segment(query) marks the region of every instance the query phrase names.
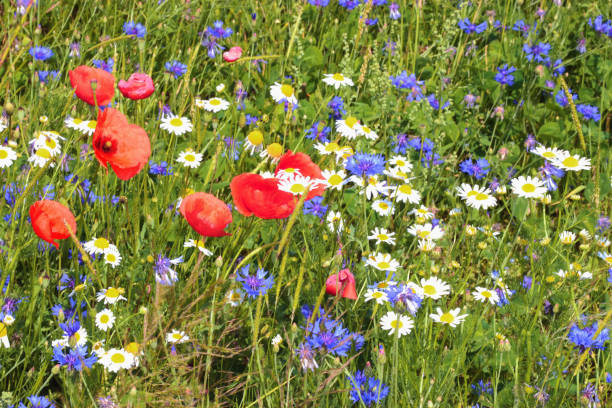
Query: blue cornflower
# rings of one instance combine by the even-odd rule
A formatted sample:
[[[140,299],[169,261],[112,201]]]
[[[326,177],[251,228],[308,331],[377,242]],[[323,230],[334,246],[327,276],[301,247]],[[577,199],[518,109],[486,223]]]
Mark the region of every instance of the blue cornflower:
[[[248,114],[246,114],[245,117],[245,125],[247,126],[252,125],[256,125],[259,118],[256,116]]]
[[[92,62],[95,67],[99,69],[102,69],[108,72],[112,73],[114,65],[114,59],[112,58],[108,58],[106,62],[103,60],[94,59]]]
[[[564,170],[558,168],[547,161],[545,161],[544,165],[539,168],[540,175],[542,176],[545,183],[549,191],[556,191],[558,187],[553,177],[558,178],[562,178],[565,174]]]
[[[19,298],[5,297],[3,305],[1,309],[2,313],[7,314],[13,315],[17,310],[18,309],[18,305],[25,299],[23,298]],[[8,285],[8,281],[7,279],[7,283]]]
[[[268,290],[274,285],[274,279],[272,275],[267,276],[269,273],[262,268],[257,268],[256,274],[252,275],[248,274],[251,265],[249,264],[240,269],[240,270],[236,275],[236,280],[242,283],[243,289],[251,299],[256,297],[265,295]]]
[[[604,16],[600,15],[595,18],[595,20],[589,19],[588,24],[591,27],[600,34],[605,34],[608,36],[612,37],[612,21],[608,20],[607,22],[603,22],[603,17]]]
[[[352,10],[356,8],[359,5],[360,1],[361,0],[339,0],[339,5],[347,9],[348,10]]]
[[[376,25],[378,21],[378,18],[371,19],[369,18],[365,20],[365,25],[370,26]]]
[[[150,171],[149,169],[149,174],[156,175],[161,175],[165,176],[169,175],[173,175],[173,170],[171,166],[168,166],[168,163],[165,161],[163,161],[158,164],[152,161],[149,161]]]
[[[410,148],[420,152],[422,151],[426,153],[431,153],[433,150],[435,145],[434,144],[430,139],[426,138],[422,139],[418,137],[414,138],[412,138],[408,141],[408,145]]]
[[[479,34],[483,32],[487,29],[487,22],[485,21],[477,25],[475,23],[471,23],[469,19],[465,18],[466,19],[458,21],[458,26],[465,32],[463,33],[470,34],[475,33]]]
[[[441,106],[441,101],[440,101],[436,98],[435,94],[430,94],[427,98],[428,101],[431,107],[435,110],[439,110],[444,109],[449,106],[450,102],[448,101],[444,102]]]
[[[303,212],[305,214],[311,214],[316,216],[321,219],[324,217],[328,210],[328,206],[321,204],[324,198],[320,196],[316,196],[309,200],[304,203]]]
[[[490,381],[486,382],[486,384],[483,380],[479,380],[477,384],[471,384],[471,387],[474,393],[475,393],[479,396],[483,394],[484,393],[492,395],[493,393],[493,388]]]
[[[70,293],[74,290],[77,285],[83,284],[87,282],[87,275],[79,275],[79,282],[76,281],[66,273],[63,273],[57,286],[58,291],[68,290]]]
[[[345,109],[344,108],[344,103],[342,98],[338,96],[334,96],[330,102],[328,103],[327,107],[333,111],[332,115],[331,113],[330,115],[330,119],[332,117],[337,120],[337,119],[341,119],[346,113]]]
[[[406,134],[398,134],[394,140],[392,140],[393,152],[403,154],[405,154],[407,149],[409,146],[409,141]]]
[[[553,77],[556,77],[565,73],[566,69],[563,63],[562,59],[556,59],[552,64],[552,66],[549,62],[549,68],[552,68],[552,73]]]
[[[597,107],[586,104],[580,104],[576,105],[576,110],[583,115],[583,116],[586,120],[590,119],[596,121],[594,122],[598,122],[601,118],[601,116]]]
[[[499,307],[502,307],[509,303],[509,301],[508,296],[507,296],[505,291],[500,288],[495,288],[495,290],[497,294],[499,299],[497,303],[495,304]],[[513,293],[507,293],[510,295]]]
[[[304,372],[309,369],[312,371],[319,367],[315,359],[315,352],[307,342],[303,342],[305,343],[300,344],[296,350],[296,354],[299,358],[302,367]]]
[[[586,44],[586,40],[585,38],[581,38],[578,42],[576,48],[576,49],[579,53],[583,54],[587,51]]]
[[[309,4],[310,4],[317,7],[324,7],[328,6],[329,2],[329,0],[308,0]]]
[[[221,45],[217,43],[217,38],[209,34],[205,33],[202,38],[201,45],[207,49],[207,55],[211,58],[215,58],[217,54],[219,54],[226,48]]]
[[[42,46],[34,46],[36,47],[31,47],[29,50],[29,54],[36,60],[44,61],[50,58],[54,55],[53,51],[50,48]]]
[[[361,152],[361,153],[358,152],[348,158],[345,164],[345,169],[355,175],[362,177],[372,176],[378,174],[382,174],[385,168],[386,161],[384,155],[370,154]]]
[[[172,269],[174,265],[178,265],[184,261],[182,256],[174,259],[167,258],[160,254],[159,254],[155,263],[154,268],[156,281],[162,285],[167,286],[171,286],[178,281],[178,275],[176,271]]]
[[[474,161],[471,159],[467,159],[460,164],[460,169],[462,172],[474,177],[478,180],[483,178],[489,173],[490,169],[490,164],[485,158],[481,158]]]
[[[228,27],[225,28],[223,27],[224,23],[218,20],[214,22],[212,27],[206,27],[206,31],[209,35],[219,39],[229,38],[233,33],[232,29]]]
[[[434,166],[442,164],[444,162],[440,157],[438,153],[429,152],[425,152],[425,153],[421,159],[421,163],[425,168],[429,168],[430,166]]]
[[[513,66],[508,67],[508,63],[503,66],[497,68],[498,72],[495,76],[495,80],[501,84],[501,85],[505,85],[512,86],[514,82],[514,76],[510,74],[516,71],[516,68]]]
[[[53,70],[49,71],[38,71],[36,72],[38,77],[40,81],[46,84],[48,83],[50,79],[57,80],[59,76],[59,72],[56,70]]]
[[[605,349],[605,342],[609,340],[609,329],[607,328],[602,329],[595,340],[593,340],[593,336],[598,329],[598,321],[589,326],[585,326],[582,330],[576,324],[571,328],[567,338],[580,349],[580,353],[588,348],[597,349]]]
[[[329,141],[328,137],[331,132],[331,127],[325,126],[324,122],[316,121],[310,128],[306,130],[306,138],[324,143],[330,142]]]
[[[600,215],[600,216],[597,221],[597,228],[599,233],[603,233],[608,229],[609,229],[611,225],[610,218],[604,215]]]
[[[230,157],[235,161],[239,159],[240,153],[240,148],[243,141],[237,140],[231,137],[227,137],[223,139],[226,149],[222,154],[223,157]]]
[[[531,46],[526,42],[523,46],[523,51],[527,54],[526,57],[528,61],[544,62],[548,62],[549,58],[548,54],[551,48],[551,47],[548,43],[538,42],[538,44]]]
[[[70,320],[65,323],[60,323],[59,325],[60,327],[63,331],[65,336],[69,338],[73,336],[81,328],[80,323],[78,320]]]
[[[524,289],[529,290],[531,289],[533,280],[532,277],[526,275],[526,276],[523,277],[523,280],[521,284]]]
[[[31,407],[29,408],[55,408],[55,404],[53,403],[45,397],[35,396],[37,395],[33,395],[27,398],[31,405]]]
[[[373,7],[374,6],[382,6],[386,4],[387,2],[387,0],[372,0]]]
[[[599,405],[596,404],[600,402],[597,392],[596,387],[591,383],[590,382],[581,392],[581,397],[587,402],[589,407],[594,407]]]
[[[175,79],[183,75],[187,72],[187,65],[184,64],[177,60],[173,60],[165,63],[165,69],[174,76]]]
[[[409,90],[409,92],[406,99],[411,102],[416,100],[417,101],[421,100],[424,96],[422,92],[422,86],[424,85],[424,81],[417,81],[415,74],[408,75],[405,70],[395,77],[391,76],[389,77],[393,85],[398,89],[405,89]]]
[[[129,35],[133,35],[137,38],[144,38],[144,35],[145,37],[147,31],[145,26],[139,23],[136,23],[132,21],[129,21],[124,23],[123,28],[124,34]]]
[[[44,186],[40,194],[39,193],[39,198],[40,200],[47,199],[51,200],[55,198],[55,190],[54,192],[55,187],[52,185],[47,185],[45,186]]]
[[[389,387],[374,377],[366,377],[362,370],[357,370],[354,375],[348,375],[347,377],[352,387],[350,394],[351,400],[355,403],[362,402],[366,407],[374,404],[378,405],[386,398],[389,393]]]
[[[522,33],[524,37],[528,36],[531,29],[531,26],[527,24],[522,20],[517,20],[512,28],[512,30],[517,31]],[[538,23],[534,23],[533,29],[535,30]]]
[[[389,287],[387,290],[388,299],[393,306],[394,307],[406,310],[414,316],[420,307],[423,299],[416,291],[413,286],[405,284],[400,284]]]
[[[396,3],[391,3],[389,6],[390,18],[393,20],[397,20],[397,19],[401,18],[401,14],[399,10],[399,5]]]
[[[61,366],[66,366],[68,371],[82,371],[83,367],[91,368],[97,360],[97,356],[92,353],[88,358],[87,353],[87,346],[77,346],[75,349],[69,348],[68,352],[64,353],[63,347],[59,346],[53,349],[53,355],[52,359]]]
[[[353,343],[356,351],[360,350],[364,342],[364,337],[357,333],[351,333],[344,327],[340,321],[328,318],[324,314],[312,323],[308,324],[305,329],[306,333],[306,342],[315,350],[320,350],[325,353],[338,356],[346,356]]]
[[[555,100],[559,106],[564,107],[568,106],[569,102],[567,97],[563,89],[559,89],[555,95]],[[572,92],[571,88],[569,88],[569,92],[572,96],[572,99],[575,100],[579,97],[578,96]]]

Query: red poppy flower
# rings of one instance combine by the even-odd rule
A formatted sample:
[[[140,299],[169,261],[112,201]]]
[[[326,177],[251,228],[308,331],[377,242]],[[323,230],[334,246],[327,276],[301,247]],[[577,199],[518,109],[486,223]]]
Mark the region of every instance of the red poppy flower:
[[[241,47],[237,46],[233,46],[235,47],[232,47],[227,51],[222,54],[223,58],[226,62],[233,62],[237,60],[241,57],[243,51]]]
[[[34,231],[41,239],[59,248],[59,244],[56,240],[68,238],[70,233],[64,222],[64,220],[74,234],[77,227],[75,217],[67,207],[58,202],[51,200],[41,200],[32,204],[29,210],[29,214],[31,219],[31,223]]]
[[[105,106],[109,104],[113,98],[114,94],[114,87],[115,79],[112,74],[104,70],[82,65],[73,70],[69,71],[70,81],[77,97],[90,105],[95,105],[94,96],[94,92],[92,88],[92,82],[95,82],[95,96],[98,106]]]
[[[263,219],[281,219],[286,218],[293,213],[297,201],[291,193],[278,190],[278,179],[274,178],[264,178],[257,174],[249,173],[245,173],[235,177],[230,184],[231,191],[236,209],[242,214],[246,216],[254,215]]]
[[[180,211],[192,228],[202,236],[211,237],[218,237],[232,235],[223,230],[232,222],[232,215],[230,210],[225,203],[211,194],[200,192],[196,192],[185,197],[182,201],[180,207]]]
[[[119,80],[118,87],[123,96],[135,100],[144,99],[150,96],[154,92],[155,88],[152,78],[148,75],[143,73],[135,73],[130,76],[128,80]]]
[[[97,125],[93,136],[92,143],[96,157],[102,166],[106,167],[109,162],[113,170],[120,179],[127,180],[133,177],[145,166],[151,153],[150,142],[147,134],[140,126],[129,124],[127,119],[119,110],[108,108],[98,114]]]
[[[301,152],[293,153],[289,149],[280,159],[275,171],[275,175],[278,175],[279,171],[284,170],[298,170],[302,176],[306,176],[312,179],[319,179],[323,180],[324,178],[318,165],[312,162],[312,161],[308,155]],[[307,198],[308,200],[316,196],[323,196],[325,187],[323,185],[319,185],[310,191]]]
[[[326,293],[332,295],[336,296],[344,285],[344,288],[341,295],[342,297],[355,300],[357,297],[354,275],[351,273],[349,269],[344,269],[336,273],[329,276],[326,282]]]

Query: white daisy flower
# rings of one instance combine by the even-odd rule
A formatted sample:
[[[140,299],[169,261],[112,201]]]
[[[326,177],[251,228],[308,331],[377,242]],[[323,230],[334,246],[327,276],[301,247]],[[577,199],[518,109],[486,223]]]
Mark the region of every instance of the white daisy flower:
[[[426,220],[431,219],[435,216],[434,215],[426,206],[422,205],[418,208],[416,208],[410,211],[410,215],[411,214],[418,218],[424,219]]]
[[[354,151],[352,147],[348,146],[342,146],[336,153],[336,162],[342,162],[344,163],[347,159],[353,155],[354,155]]]
[[[374,300],[375,302],[379,304],[383,304],[388,301],[388,297],[387,293],[381,290],[373,288],[371,288],[366,291],[365,296],[364,296],[366,301]]]
[[[184,248],[196,247],[201,252],[206,256],[212,256],[213,254],[211,251],[206,248],[203,241],[202,240],[198,240],[188,239],[184,244]]]
[[[570,231],[564,231],[559,234],[559,239],[562,244],[567,244],[565,245],[573,244],[576,240],[576,234]]]
[[[98,363],[104,366],[107,371],[112,372],[117,372],[122,369],[130,369],[134,362],[134,356],[130,353],[122,349],[112,348],[104,353],[98,361]]]
[[[413,166],[407,158],[403,156],[399,155],[395,155],[389,160],[389,164],[400,170],[402,172],[406,173],[410,173],[412,170]]]
[[[369,256],[366,262],[366,266],[371,266],[379,270],[390,272],[395,272],[400,266],[399,262],[392,258],[390,254],[386,253],[375,252]]]
[[[357,130],[358,137],[359,136],[363,136],[367,139],[372,141],[378,139],[378,136],[374,130],[373,130],[369,127],[365,125],[361,125]]]
[[[259,156],[265,159],[270,159],[271,162],[274,163],[278,162],[280,158],[284,153],[284,149],[282,145],[278,143],[272,143],[261,151]]]
[[[250,152],[251,155],[262,150],[263,148],[264,137],[262,131],[255,129],[248,133],[244,145],[244,149]]]
[[[597,245],[603,248],[605,248],[609,247],[611,243],[610,242],[606,237],[595,234],[595,236],[594,237],[597,242]]]
[[[388,216],[392,214],[394,214],[395,210],[393,205],[391,201],[385,200],[377,200],[372,203],[372,207],[375,212],[382,216]]]
[[[450,286],[445,282],[434,276],[427,279],[422,278],[420,282],[422,287],[424,296],[435,300],[439,299],[443,296],[449,295],[450,291]]]
[[[97,341],[92,344],[92,352],[96,354],[98,358],[100,358],[107,352],[104,348],[104,346],[105,340],[99,340],[101,341]]]
[[[224,83],[219,83],[215,88],[215,90],[219,93],[223,92],[224,91],[226,86],[225,85]]]
[[[487,301],[494,305],[499,301],[499,297],[497,293],[494,289],[489,289],[481,287],[476,287],[476,293],[474,293],[474,298],[479,301],[483,303]]]
[[[381,328],[384,330],[389,331],[389,335],[393,335],[397,332],[398,337],[409,334],[414,326],[413,320],[408,316],[389,311],[385,315],[381,317],[380,322]]]
[[[591,240],[592,237],[590,233],[585,229],[581,229],[579,233],[579,235],[583,240],[587,241]]]
[[[220,98],[215,97],[210,99],[206,100],[203,101],[203,110],[204,108],[207,112],[208,111],[216,113],[218,112],[227,110],[229,108],[230,104],[228,101],[221,98]]]
[[[53,157],[52,153],[45,147],[41,147],[34,152],[27,160],[35,165],[34,166],[42,168],[46,165],[48,161],[52,159]],[[50,167],[54,167],[55,163],[51,161]]]
[[[5,324],[4,323],[0,323],[0,348],[10,348],[10,342],[8,336],[8,332]]]
[[[193,128],[192,124],[188,118],[184,117],[172,116],[169,115],[162,117],[160,127],[160,128],[165,130],[176,135],[182,135],[188,132],[191,132]]]
[[[87,343],[88,334],[85,328],[84,327],[80,327],[71,337],[65,336],[62,337],[63,342],[67,345],[70,346],[72,344],[76,346],[83,346]]]
[[[139,343],[135,342],[130,342],[129,344],[125,346],[125,351],[129,353],[133,356],[133,362],[132,367],[138,367],[140,364],[140,356],[143,356],[144,354]]]
[[[102,237],[98,238],[94,237],[89,241],[86,242],[83,246],[86,252],[91,255],[103,254],[109,251],[114,251],[119,252],[116,246],[112,244],[106,239]]]
[[[488,188],[475,185],[472,186],[463,182],[460,186],[456,188],[459,197],[464,200],[467,205],[476,209],[486,209],[493,207],[497,204],[497,200]]]
[[[350,116],[343,119],[336,120],[335,124],[336,130],[340,134],[350,140],[354,139],[358,136],[361,126],[357,118],[352,116]]]
[[[418,205],[421,201],[421,195],[420,191],[414,189],[411,184],[407,183],[400,185],[395,187],[395,188],[390,197],[395,199],[400,202],[408,202],[412,204]]]
[[[315,149],[322,155],[336,155],[339,150],[340,150],[340,146],[337,143],[333,142],[329,142],[325,143],[317,142],[314,146]]]
[[[466,314],[460,315],[460,308],[453,309],[447,312],[443,312],[441,308],[437,307],[437,312],[430,314],[430,318],[435,321],[439,323],[451,325],[449,326],[454,327],[463,322],[468,315]]]
[[[384,228],[380,228],[376,227],[371,233],[371,235],[367,238],[371,240],[376,240],[376,244],[385,243],[392,245],[395,245],[395,233],[391,232]]]
[[[570,270],[568,271],[562,270],[562,269],[555,273],[560,277],[565,278],[577,277],[580,279],[578,280],[583,280],[592,279],[592,274],[589,272],[582,272],[581,270],[573,269],[570,265]]]
[[[64,138],[60,136],[57,132],[47,131],[40,131],[42,132],[37,132],[36,137],[29,142],[33,147],[34,150],[45,148],[49,151],[52,157],[56,156],[61,153],[61,146],[59,140]]]
[[[612,254],[602,251],[600,251],[599,253],[598,251],[598,256],[603,260],[609,264],[612,265]]]
[[[199,167],[203,158],[203,154],[199,153],[195,153],[190,147],[180,153],[176,161],[180,163],[185,167],[191,168],[195,168]]]
[[[178,344],[187,342],[190,339],[188,335],[183,331],[176,330],[172,330],[169,334],[168,332],[166,336],[166,341],[169,343],[174,343]]]
[[[369,176],[366,180],[367,184],[364,189],[364,178],[354,175],[349,178],[350,182],[351,181],[362,189],[359,190],[360,195],[365,193],[367,199],[370,200],[379,196],[379,195],[388,196],[394,187],[387,185],[386,181],[382,180],[379,180],[378,175]]]
[[[324,74],[324,78],[322,81],[329,86],[333,86],[336,90],[344,86],[353,86],[354,84],[352,80],[341,73],[337,73],[333,74]]]
[[[338,211],[329,211],[327,216],[326,219],[328,227],[332,232],[338,233],[342,231],[344,227],[344,224],[341,215],[342,214]]]
[[[435,241],[434,241],[430,239],[422,239],[418,240],[418,249],[423,252],[429,252],[433,250],[436,246]]]
[[[10,326],[15,322],[15,318],[12,315],[8,314],[7,313],[2,321],[6,326]]]
[[[282,341],[282,338],[279,333],[272,338],[271,343],[274,346],[279,346]]]
[[[276,103],[281,103],[288,102],[295,106],[298,102],[295,93],[294,88],[290,85],[286,84],[282,84],[275,82],[270,88],[270,94]]]
[[[554,147],[549,148],[542,145],[539,145],[531,150],[530,152],[544,158],[545,159],[551,161],[555,160],[563,154],[568,153],[566,151],[558,149]]]
[[[427,240],[436,240],[440,239],[444,236],[444,232],[439,225],[433,226],[430,222],[422,225],[416,224],[409,227],[407,231],[412,235],[420,239]]]
[[[591,160],[586,158],[581,157],[577,155],[572,155],[568,152],[562,152],[556,159],[552,160],[552,164],[556,167],[560,168],[567,171],[591,170]]]
[[[309,191],[318,188],[319,185],[324,185],[323,181],[319,179],[312,179],[309,177],[300,175],[299,172],[286,175],[286,174],[279,179],[278,188],[280,191],[284,191],[292,194],[298,196],[308,192]]]
[[[96,314],[95,321],[96,326],[99,330],[106,331],[113,327],[115,320],[115,316],[111,310],[105,308]]]
[[[344,170],[337,170],[339,171],[331,170],[326,170],[328,169],[322,171],[322,176],[324,177],[324,181],[327,188],[334,189],[341,191],[344,184],[348,181],[346,178],[346,174]]]
[[[113,246],[109,246],[109,248],[105,250],[103,258],[105,263],[110,265],[114,268],[118,266],[121,262],[122,258],[116,246],[112,245]]]
[[[394,167],[386,168],[383,170],[383,174],[384,174],[394,179],[395,179],[399,180],[403,182],[410,182],[413,178],[409,177],[409,173],[407,172],[402,171],[399,167],[395,166]]]
[[[89,135],[91,136],[95,131],[97,125],[97,121],[95,120],[85,120],[80,123],[79,130],[84,134]]]
[[[17,159],[17,155],[15,151],[9,147],[0,145],[0,168],[6,168],[12,165],[13,162]]]
[[[238,289],[233,289],[229,291],[228,292],[226,296],[227,302],[233,307],[239,306],[243,301],[245,296],[244,292],[242,290]]]
[[[100,290],[97,294],[97,302],[104,302],[104,304],[114,304],[121,300],[128,300],[123,296],[121,296],[125,293],[125,289],[121,288],[110,287],[105,289]]]
[[[540,198],[545,195],[547,190],[544,183],[539,179],[535,177],[527,176],[520,176],[511,180],[512,192],[520,197],[529,198]]]

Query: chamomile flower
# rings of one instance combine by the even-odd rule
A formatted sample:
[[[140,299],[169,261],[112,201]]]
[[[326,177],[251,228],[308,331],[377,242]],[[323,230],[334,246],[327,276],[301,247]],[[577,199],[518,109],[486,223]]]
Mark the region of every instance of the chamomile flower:
[[[611,242],[606,237],[595,234],[594,238],[595,238],[597,245],[603,248],[606,248],[610,246]]]
[[[563,154],[568,152],[561,150],[554,147],[549,148],[542,145],[539,145],[531,150],[530,153],[532,153],[542,157],[547,160],[552,161],[558,158]]]
[[[95,131],[97,125],[97,121],[95,120],[85,120],[80,123],[80,125],[78,129],[84,134],[89,135],[91,136]]]
[[[559,234],[559,239],[561,243],[566,245],[573,244],[576,240],[576,234],[570,231],[564,231]]]
[[[369,256],[365,265],[374,267],[376,269],[389,272],[395,272],[400,266],[399,262],[392,258],[390,254],[386,253],[375,252]]]
[[[343,146],[339,148],[339,149],[336,153],[336,162],[346,162],[347,159],[353,155],[354,155],[354,151],[352,147],[348,146]]]
[[[104,304],[114,304],[121,300],[127,300],[123,295],[126,291],[122,288],[109,287],[101,290],[97,294],[97,298],[96,298],[98,302],[104,302]]]
[[[353,86],[354,84],[352,80],[341,73],[337,73],[333,74],[324,74],[324,78],[322,81],[326,84],[334,87],[336,90],[344,86]]]
[[[45,131],[37,132],[36,137],[29,142],[35,150],[45,148],[50,152],[51,156],[56,156],[61,153],[61,146],[59,140],[60,138],[64,139],[57,133],[55,132]]]
[[[64,121],[64,126],[74,130],[81,130],[81,126],[84,121],[83,120],[78,118],[74,118],[70,116],[68,116]]]
[[[399,155],[394,155],[389,161],[389,165],[393,166],[398,169],[402,172],[407,174],[411,172],[413,167],[413,166],[407,158],[403,156]]]
[[[136,342],[130,342],[129,344],[125,346],[125,351],[126,351],[132,355],[134,359],[133,362],[133,367],[138,367],[140,363],[140,356],[144,356],[144,353],[140,344]]]
[[[108,309],[104,309],[97,313],[95,319],[95,323],[97,328],[103,331],[107,331],[109,329],[113,327],[115,321],[115,317],[112,311]]]
[[[375,284],[369,286],[369,288],[377,289],[382,291],[386,291],[388,289],[397,285],[397,282],[392,280],[383,280],[385,281],[381,281],[374,283]],[[388,279],[392,279],[392,276],[391,278]]]
[[[422,225],[415,224],[408,228],[407,232],[420,239],[429,240],[437,240],[443,238],[444,232],[439,225],[433,226],[430,222]]]
[[[584,228],[579,231],[579,235],[582,239],[586,241],[590,241],[592,238],[591,234]]]
[[[270,94],[274,100],[274,101],[278,103],[282,103],[287,102],[295,106],[298,102],[295,93],[294,88],[290,85],[286,84],[282,84],[275,82],[270,88]]]
[[[100,358],[107,352],[104,348],[104,346],[105,340],[99,340],[101,341],[97,341],[92,344],[92,352],[96,354],[98,358]]]
[[[6,120],[5,122],[4,118],[0,118],[0,132],[4,131],[8,126],[7,125]]]
[[[169,334],[168,332],[166,336],[166,341],[169,343],[174,343],[178,344],[187,342],[190,339],[188,335],[183,331],[176,330],[172,330]]]
[[[430,314],[430,318],[436,322],[450,325],[451,327],[455,327],[459,324],[463,322],[468,315],[466,314],[460,315],[460,308],[452,309],[447,312],[443,312],[441,308],[437,307],[436,309],[436,313]]]
[[[375,212],[382,216],[388,216],[394,213],[395,211],[394,206],[393,206],[391,201],[385,200],[377,200],[372,203],[372,208],[373,208]]]
[[[418,208],[413,209],[410,213],[411,214],[418,218],[424,219],[426,220],[431,219],[435,216],[434,215],[426,206],[422,205]]]
[[[568,152],[564,152],[555,159],[551,161],[554,166],[567,171],[571,171],[590,170],[591,166],[591,160],[586,158],[581,157],[577,155],[572,155]]]
[[[395,245],[395,233],[391,232],[384,228],[375,227],[368,239],[372,240],[376,240],[376,244],[386,243],[390,245]]]
[[[83,327],[81,327],[69,337],[65,334],[62,338],[63,343],[69,346],[73,345],[76,346],[83,346],[87,343],[88,335],[87,330]]]
[[[207,111],[213,112],[216,113],[222,111],[224,111],[228,109],[230,104],[229,102],[221,98],[220,98],[215,97],[210,99],[206,100],[203,101],[203,108]]]
[[[499,301],[499,297],[497,293],[494,289],[489,289],[481,287],[476,287],[476,293],[474,293],[474,298],[479,301],[483,303],[487,301],[494,305]]]
[[[10,326],[15,322],[15,318],[12,315],[8,314],[6,314],[2,320],[2,324],[3,322],[6,326]]]
[[[425,252],[429,252],[433,250],[436,246],[435,241],[434,241],[430,239],[422,239],[418,241],[418,247],[420,251]]]
[[[395,188],[391,194],[391,197],[396,199],[398,201],[402,202],[406,202],[418,205],[421,201],[421,194],[419,190],[414,189],[412,185],[408,183],[405,183],[400,185],[395,187]]]
[[[450,286],[445,282],[434,276],[427,279],[421,279],[420,283],[422,287],[424,296],[435,300],[439,299],[443,296],[447,296],[450,292]]]
[[[86,252],[91,255],[104,254],[110,251],[114,251],[118,252],[117,247],[109,242],[107,239],[102,237],[98,238],[95,237],[85,243],[83,246]]]
[[[468,184],[464,183],[456,189],[460,198],[464,200],[467,205],[476,209],[486,209],[493,207],[497,204],[497,199],[493,196],[488,188],[478,186],[478,185],[471,186]]]
[[[233,307],[239,306],[243,301],[245,295],[243,291],[239,289],[233,289],[227,292],[226,298],[227,302]]]
[[[314,146],[315,149],[322,155],[334,155],[340,150],[340,146],[336,143],[335,142],[331,142],[325,143],[317,142]]]
[[[193,128],[192,124],[188,118],[184,117],[172,116],[169,115],[162,117],[160,127],[160,128],[165,130],[173,134],[178,135],[182,135],[188,132],[191,132]]]
[[[303,194],[318,187],[323,182],[319,179],[310,179],[312,178],[296,173],[284,176],[279,179],[278,188],[280,191],[284,191],[292,194],[298,196]]]
[[[344,170],[334,171],[336,170],[326,170],[328,169],[322,171],[322,175],[324,179],[324,183],[327,188],[331,189],[335,189],[341,191],[344,184],[347,182],[346,177],[347,176]]]
[[[335,126],[338,133],[350,140],[354,139],[358,136],[361,126],[359,123],[357,117],[350,116],[343,119],[336,120]]]
[[[414,326],[413,320],[408,316],[389,311],[380,319],[380,324],[382,329],[388,331],[390,335],[394,335],[397,332],[398,337],[409,334]]]
[[[520,197],[529,198],[540,198],[545,195],[547,190],[544,183],[539,179],[535,177],[527,176],[519,176],[518,178],[514,178],[511,182],[512,188],[512,192]]]
[[[284,152],[284,149],[282,145],[278,143],[272,143],[260,152],[260,157],[265,159],[269,159],[273,163],[277,163]]]
[[[13,162],[17,159],[17,155],[15,151],[9,147],[0,145],[0,168],[5,168],[11,166]]]
[[[10,348],[10,342],[9,340],[7,328],[5,324],[0,322],[0,348]]]
[[[203,158],[203,154],[199,153],[195,153],[190,147],[180,153],[176,161],[180,163],[185,167],[191,168],[195,168],[199,167]]]
[[[274,346],[279,346],[282,341],[282,338],[279,333],[272,338],[271,343]]]
[[[244,149],[250,152],[251,155],[262,150],[263,148],[264,137],[262,131],[255,129],[247,134],[246,140],[244,144]]]
[[[369,127],[365,125],[361,125],[357,130],[358,137],[359,136],[364,136],[366,139],[374,141],[374,140],[378,139],[378,136],[374,130]]]
[[[577,277],[580,279],[578,280],[583,280],[592,279],[592,274],[589,272],[584,272],[580,270],[576,269],[573,269],[571,265],[569,271],[564,270],[560,269],[556,274],[558,276],[565,279],[566,278]]]
[[[211,251],[206,248],[203,241],[201,240],[188,239],[184,244],[184,248],[188,248],[195,247],[206,256],[212,256],[213,254]]]
[[[339,211],[329,211],[327,216],[326,219],[328,227],[332,232],[339,233],[343,230],[344,226],[343,220]]]
[[[47,164],[47,162],[53,158],[51,151],[45,147],[41,147],[34,152],[27,160],[35,165],[34,166],[42,168]],[[51,162],[49,167],[54,167],[56,163]]]
[[[391,186],[387,185],[386,181],[379,179],[378,175],[374,175],[370,176],[365,179],[365,189],[364,186],[364,178],[354,175],[349,178],[350,182],[351,181],[362,189],[359,190],[360,195],[365,193],[367,199],[370,200],[376,198],[380,195],[386,196],[389,195],[392,188]]]
[[[130,353],[122,349],[112,348],[104,353],[98,361],[98,363],[104,366],[107,371],[112,372],[117,372],[122,369],[130,369],[134,362],[134,356]]]
[[[366,301],[369,301],[373,300],[378,304],[383,304],[388,301],[388,297],[387,293],[383,291],[378,289],[371,288],[366,291],[366,292],[364,296]]]
[[[609,264],[612,265],[612,254],[606,252],[600,251],[599,253],[598,251],[598,256],[603,260]]]
[[[202,99],[198,97],[197,96],[194,100],[194,102],[195,106],[201,109],[203,109],[205,105],[205,101]]]
[[[110,266],[114,268],[118,266],[121,262],[122,258],[116,246],[112,245],[106,251],[105,249],[104,256],[103,256],[105,264],[109,264]]]

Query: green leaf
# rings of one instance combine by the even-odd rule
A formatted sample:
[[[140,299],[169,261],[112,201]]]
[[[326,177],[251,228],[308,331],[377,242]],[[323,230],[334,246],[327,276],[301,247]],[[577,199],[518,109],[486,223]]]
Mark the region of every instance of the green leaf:
[[[511,207],[513,216],[520,220],[523,220],[525,216],[528,206],[528,200],[522,197],[518,197],[517,199],[513,201]]]

